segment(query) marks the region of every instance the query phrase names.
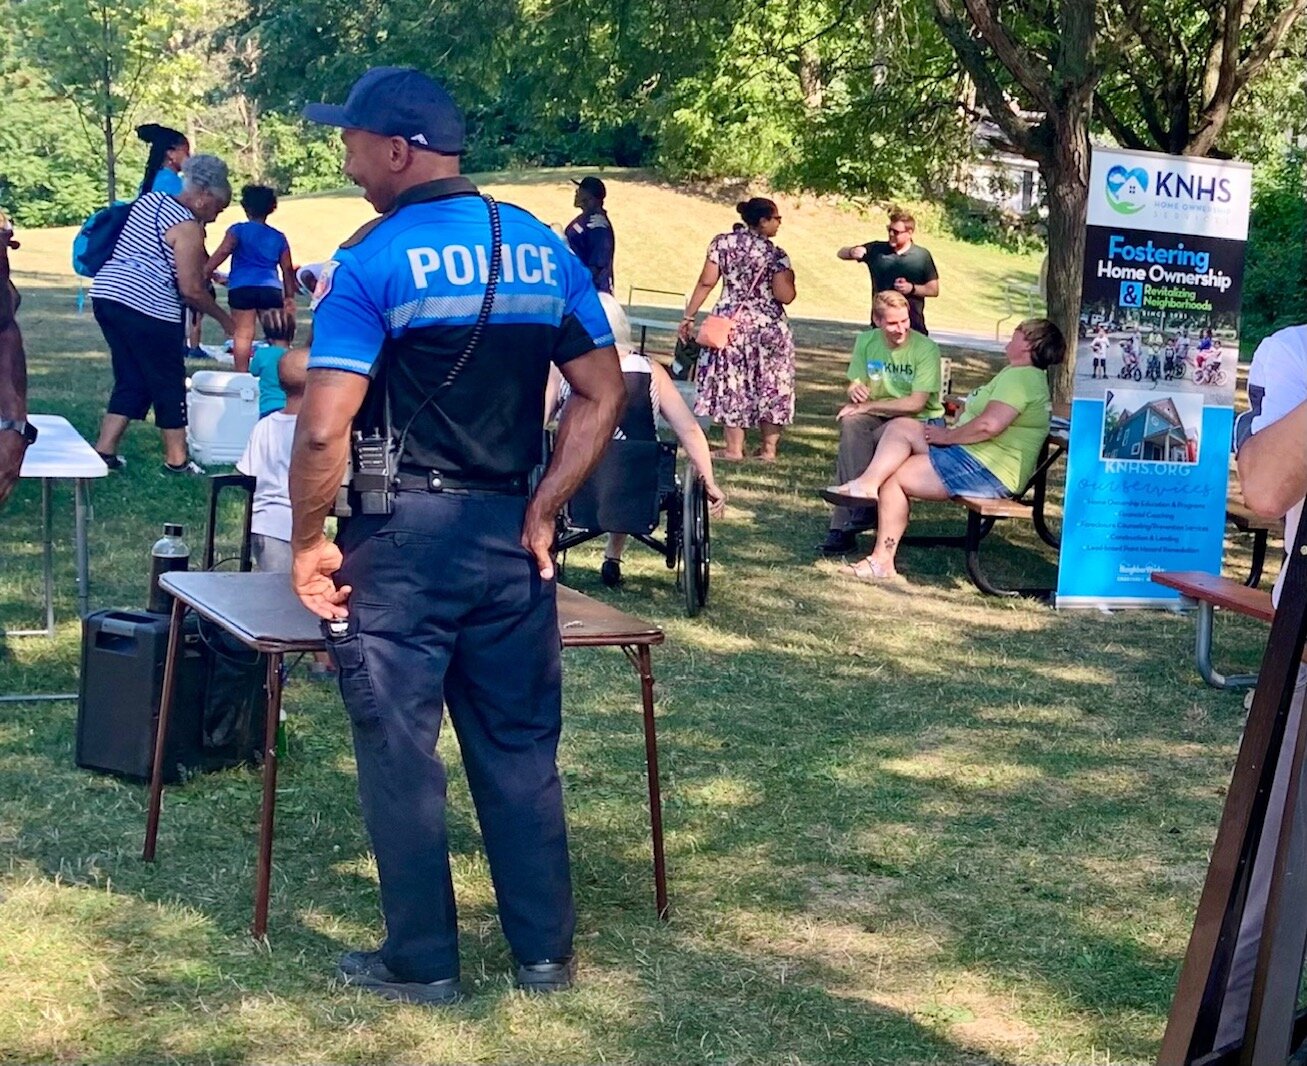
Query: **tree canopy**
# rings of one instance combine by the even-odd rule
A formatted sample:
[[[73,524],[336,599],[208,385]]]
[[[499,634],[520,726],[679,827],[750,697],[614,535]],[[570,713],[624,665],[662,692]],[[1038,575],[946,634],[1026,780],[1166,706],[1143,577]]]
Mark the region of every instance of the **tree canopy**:
[[[1305,0],[724,0],[711,6],[684,0],[487,0],[471,7],[446,0],[278,0],[9,0],[0,11],[0,79],[7,119],[0,127],[0,200],[24,225],[76,221],[132,180],[116,180],[118,165],[139,166],[141,149],[124,131],[147,118],[187,129],[198,148],[228,156],[240,177],[268,179],[283,191],[308,191],[341,183],[332,133],[302,124],[297,114],[307,100],[340,98],[361,71],[374,64],[416,65],[443,80],[469,113],[469,169],[602,163],[655,168],[671,178],[743,179],[870,200],[934,197],[954,185],[977,153],[976,123],[991,119],[1013,150],[1037,162],[1044,179],[1050,247],[1050,304],[1053,317],[1069,328],[1078,306],[1080,235],[1091,137],[1130,147],[1277,161],[1289,136],[1307,134]]]

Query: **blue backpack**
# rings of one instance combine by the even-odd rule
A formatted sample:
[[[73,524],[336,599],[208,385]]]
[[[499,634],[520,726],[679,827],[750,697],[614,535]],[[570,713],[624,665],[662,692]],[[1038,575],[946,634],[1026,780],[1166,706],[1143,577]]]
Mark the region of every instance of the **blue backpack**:
[[[134,201],[119,201],[92,214],[81,227],[73,242],[72,251],[72,265],[76,274],[85,277],[93,277],[109,261],[127,221]]]

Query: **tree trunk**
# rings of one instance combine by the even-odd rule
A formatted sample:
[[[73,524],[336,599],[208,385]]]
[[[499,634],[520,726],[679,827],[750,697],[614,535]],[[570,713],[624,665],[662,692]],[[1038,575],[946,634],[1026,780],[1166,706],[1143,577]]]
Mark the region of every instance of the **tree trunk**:
[[[112,205],[116,199],[116,157],[113,88],[114,84],[114,74],[112,58],[112,31],[107,8],[102,7],[100,11],[103,54],[102,76],[103,104],[102,118],[106,150],[107,205]]]
[[[107,111],[103,117],[103,128],[106,152],[106,164],[107,204],[113,204],[116,199],[116,153],[114,141],[114,131],[112,114]]]
[[[1047,300],[1049,317],[1062,331],[1067,343],[1066,359],[1053,375],[1054,402],[1069,403],[1073,392],[1076,347],[1083,281],[1082,277],[1090,159],[1088,116],[1069,109],[1065,113],[1049,117],[1052,124],[1049,140],[1039,162],[1048,204],[1048,249]]]

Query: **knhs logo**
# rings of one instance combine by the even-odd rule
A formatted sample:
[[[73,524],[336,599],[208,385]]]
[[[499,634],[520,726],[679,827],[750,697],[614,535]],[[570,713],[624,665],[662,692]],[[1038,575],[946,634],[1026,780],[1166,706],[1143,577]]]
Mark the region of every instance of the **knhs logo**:
[[[1155,188],[1157,199],[1176,200],[1184,199],[1196,202],[1229,203],[1232,198],[1229,179],[1165,171],[1157,171]]]

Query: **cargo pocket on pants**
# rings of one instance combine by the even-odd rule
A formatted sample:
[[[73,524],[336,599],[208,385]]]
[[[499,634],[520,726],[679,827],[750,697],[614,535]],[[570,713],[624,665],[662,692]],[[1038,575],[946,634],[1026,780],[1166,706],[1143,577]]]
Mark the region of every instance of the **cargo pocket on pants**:
[[[341,694],[357,743],[372,750],[381,750],[387,746],[386,734],[364,655],[361,638],[356,631],[348,636],[328,642],[328,648],[337,666]]]

